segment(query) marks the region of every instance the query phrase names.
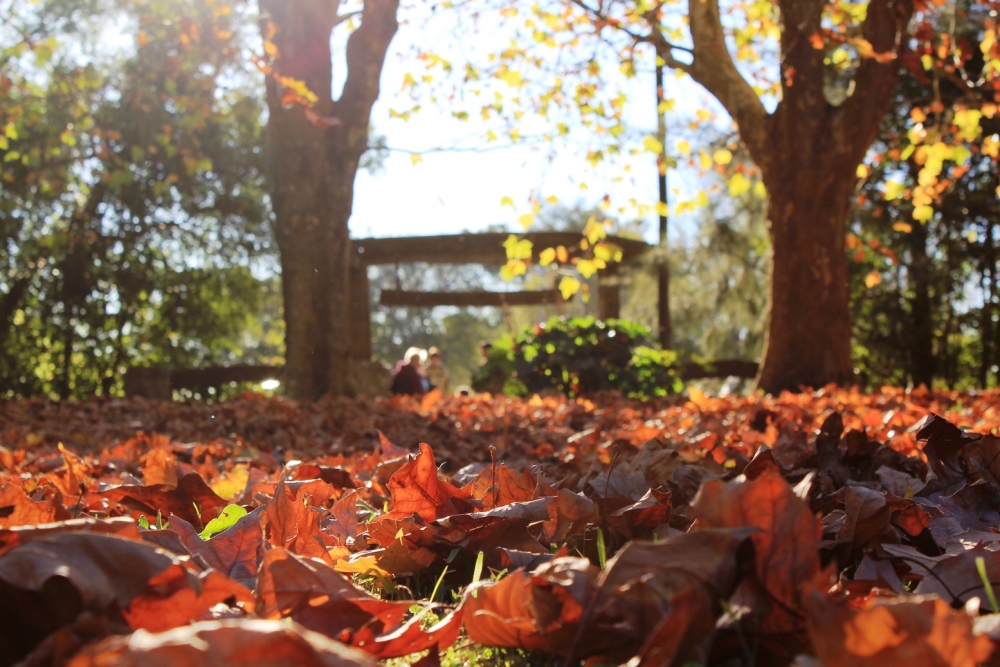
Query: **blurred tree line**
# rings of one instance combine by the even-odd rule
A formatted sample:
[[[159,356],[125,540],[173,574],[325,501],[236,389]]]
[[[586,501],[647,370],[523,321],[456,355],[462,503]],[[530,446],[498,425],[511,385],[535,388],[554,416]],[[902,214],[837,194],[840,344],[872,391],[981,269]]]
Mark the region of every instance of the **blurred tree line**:
[[[155,363],[181,367],[237,363],[281,363],[283,351],[283,318],[264,161],[262,80],[244,55],[251,40],[259,39],[252,12],[225,0],[42,0],[0,0],[0,324],[0,396],[119,396],[125,367]],[[1000,146],[1000,118],[984,118],[967,167],[946,167],[934,216],[922,224],[913,223],[913,200],[903,195],[916,184],[928,156],[891,148],[918,123],[934,130],[924,111],[974,91],[978,81],[938,80],[909,69],[899,80],[894,106],[858,180],[857,200],[848,232],[856,375],[864,385],[933,383],[964,388],[1000,385],[1000,287],[997,282],[1000,217],[994,161]],[[697,212],[696,231],[675,243],[669,254],[675,345],[683,357],[759,359],[766,329],[769,258],[765,201],[756,187],[729,193],[720,176],[706,206]],[[480,361],[479,342],[556,315],[593,315],[594,305],[578,298],[562,307],[517,308],[512,311],[382,308],[377,304],[379,289],[496,289],[496,272],[488,267],[371,268],[375,356],[392,365],[410,345],[442,347],[456,384],[466,383]],[[623,317],[656,326],[654,255],[624,274]],[[538,229],[581,229],[598,210],[552,208],[542,213]],[[551,287],[549,274],[532,268],[522,286],[531,289]],[[955,35],[979,33],[983,18],[970,14]],[[642,225],[619,221],[613,233],[642,235]],[[747,160],[730,136],[715,142],[733,150],[735,161]],[[974,56],[966,70],[975,74],[984,64]]]
[[[182,366],[228,362],[254,355],[263,360],[276,355],[280,338],[263,329],[261,316],[275,286],[259,280],[271,251],[266,197],[261,166],[261,105],[254,80],[240,55],[241,37],[249,27],[245,17],[228,4],[206,0],[116,2],[112,0],[1,0],[0,9],[0,193],[0,323],[0,395],[86,396],[120,394],[122,369],[131,364],[159,363]]]

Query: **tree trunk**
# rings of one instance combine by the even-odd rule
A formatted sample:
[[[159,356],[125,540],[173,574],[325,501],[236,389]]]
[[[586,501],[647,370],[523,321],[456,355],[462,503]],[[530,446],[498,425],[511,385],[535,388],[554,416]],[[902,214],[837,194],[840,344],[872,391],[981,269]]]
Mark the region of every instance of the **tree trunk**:
[[[987,388],[990,370],[993,364],[992,335],[994,306],[993,300],[996,284],[996,269],[995,250],[993,240],[993,226],[992,222],[987,222],[984,229],[985,236],[984,259],[981,270],[981,278],[984,302],[980,317],[980,334],[981,354],[979,374],[979,386],[983,389]]]
[[[263,32],[273,40],[278,52],[273,75],[268,77],[268,102],[270,114],[266,137],[272,176],[272,200],[275,216],[273,227],[281,256],[286,338],[285,392],[295,398],[316,399],[327,393],[352,394],[350,353],[349,280],[350,243],[348,224],[352,209],[354,181],[361,156],[367,149],[370,109],[379,95],[379,80],[387,48],[397,28],[398,0],[365,0],[360,27],[351,34],[347,46],[347,76],[342,95],[334,102],[331,89],[332,69],[331,32],[339,21],[337,0],[261,0]],[[285,99],[287,91],[280,78],[302,81],[318,98],[309,109]]]
[[[845,222],[854,185],[854,175],[849,169],[792,173],[769,188],[769,212],[773,258],[771,271],[770,322],[757,385],[768,392],[796,391],[803,387],[821,387],[828,383],[848,384],[854,381],[851,353],[851,321],[849,307],[848,267],[845,249]]]
[[[935,369],[933,347],[933,331],[932,308],[930,294],[930,260],[927,254],[927,226],[917,223],[909,236],[911,257],[910,275],[912,279],[914,293],[911,305],[912,331],[910,349],[910,374],[912,383],[916,386],[923,384],[928,388],[932,387]]]
[[[890,58],[861,58],[843,102],[834,107],[825,96],[826,53],[812,44],[823,31],[825,3],[796,0],[776,0],[781,15],[780,58],[781,99],[774,111],[768,114],[755,89],[743,76],[729,52],[718,0],[687,0],[692,46],[686,63],[675,59],[669,38],[659,33],[650,36],[667,65],[684,71],[716,97],[737,124],[742,142],[762,173],[768,192],[773,255],[770,324],[757,386],[769,392],[853,382],[847,262],[844,246],[845,227],[857,169],[878,133],[880,123],[888,111],[908,40],[906,32],[914,7],[906,0],[870,0],[860,32],[876,54],[888,54]]]

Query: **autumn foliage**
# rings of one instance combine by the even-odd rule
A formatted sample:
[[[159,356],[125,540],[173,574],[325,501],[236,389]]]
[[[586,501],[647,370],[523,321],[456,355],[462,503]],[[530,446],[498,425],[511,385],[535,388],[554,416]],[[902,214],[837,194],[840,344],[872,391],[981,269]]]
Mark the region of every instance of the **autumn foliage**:
[[[670,401],[639,403],[608,395],[589,400],[477,398],[366,403],[341,400],[307,404],[250,395],[223,404],[123,402],[5,404],[0,439],[0,665],[364,665],[399,656],[432,665],[458,643],[529,650],[534,660],[640,665],[729,664],[859,666],[929,665],[970,666],[990,661],[1000,629],[994,586],[1000,582],[1000,440],[991,434],[1000,422],[999,396],[885,390],[873,395],[832,389],[773,398],[708,398],[695,390]],[[137,423],[160,432],[135,434]]]

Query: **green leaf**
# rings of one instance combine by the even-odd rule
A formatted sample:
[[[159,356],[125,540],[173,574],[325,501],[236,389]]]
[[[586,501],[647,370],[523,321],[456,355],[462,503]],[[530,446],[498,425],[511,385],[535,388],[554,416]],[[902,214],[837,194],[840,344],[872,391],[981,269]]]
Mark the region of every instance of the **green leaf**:
[[[238,505],[230,504],[225,507],[218,517],[210,521],[200,535],[201,539],[207,540],[214,535],[223,531],[231,527],[236,524],[238,520],[247,514],[247,510]]]

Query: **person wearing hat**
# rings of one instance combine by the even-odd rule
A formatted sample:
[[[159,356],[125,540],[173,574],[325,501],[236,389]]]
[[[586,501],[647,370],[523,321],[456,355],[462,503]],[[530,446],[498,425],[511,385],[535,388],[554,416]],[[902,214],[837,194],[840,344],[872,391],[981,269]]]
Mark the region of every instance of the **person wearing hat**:
[[[450,374],[448,369],[444,363],[441,351],[436,347],[431,347],[428,351],[429,364],[426,370],[426,376],[430,380],[431,386],[439,391],[444,395],[449,395],[450,383]]]
[[[403,359],[397,365],[397,369],[392,382],[391,391],[392,395],[422,395],[425,391],[424,383],[425,379],[422,370],[422,361],[427,353],[418,348],[412,347],[407,350]]]

